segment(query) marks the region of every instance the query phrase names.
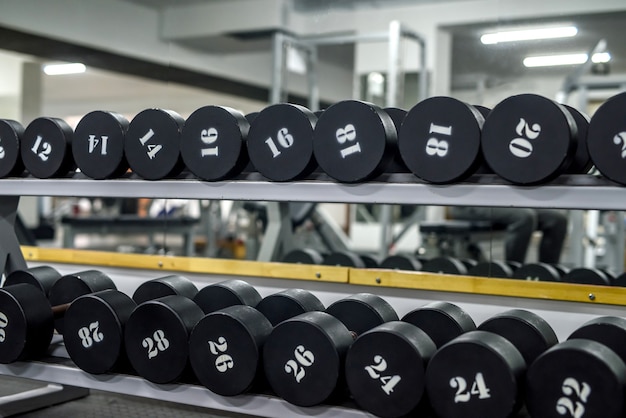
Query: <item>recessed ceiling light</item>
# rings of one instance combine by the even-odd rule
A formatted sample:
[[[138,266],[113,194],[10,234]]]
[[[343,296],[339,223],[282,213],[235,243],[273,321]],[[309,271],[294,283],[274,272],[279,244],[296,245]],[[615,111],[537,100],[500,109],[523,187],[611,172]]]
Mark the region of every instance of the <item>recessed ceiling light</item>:
[[[86,71],[86,66],[81,63],[68,63],[64,64],[49,64],[44,66],[43,69],[44,73],[48,75],[56,75],[77,74],[82,73]]]
[[[526,57],[523,61],[524,66],[529,67],[542,67],[549,66],[572,65],[579,65],[585,63],[588,59],[588,54],[584,53],[578,53],[574,54],[551,55],[543,56],[532,56]],[[597,53],[592,56],[592,62],[597,63],[607,63],[611,58],[610,54],[606,51],[601,53]]]
[[[503,31],[485,34],[480,37],[482,44],[496,44],[504,42],[509,42],[529,40],[552,39],[556,38],[571,37],[575,36],[579,30],[574,26],[565,26],[561,27],[541,28],[519,30]]]

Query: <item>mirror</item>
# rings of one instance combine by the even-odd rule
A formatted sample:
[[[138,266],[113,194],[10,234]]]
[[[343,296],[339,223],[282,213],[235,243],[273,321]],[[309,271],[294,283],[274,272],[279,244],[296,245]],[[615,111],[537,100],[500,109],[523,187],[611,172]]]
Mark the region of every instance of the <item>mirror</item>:
[[[111,109],[131,120],[140,110],[157,107],[174,110],[185,118],[202,105],[217,104],[239,109],[244,114],[264,109],[272,92],[272,80],[284,87],[274,98],[309,105],[311,73],[307,74],[307,55],[293,45],[285,47],[284,68],[274,72],[272,34],[278,29],[318,41],[315,78],[321,108],[352,96],[384,106],[412,107],[423,95],[450,95],[471,104],[493,107],[506,97],[525,92],[536,93],[568,104],[591,116],[600,104],[626,87],[626,45],[622,41],[626,7],[605,1],[567,5],[546,3],[534,10],[507,3],[493,11],[493,2],[449,2],[393,0],[383,2],[371,0],[257,2],[244,14],[220,1],[123,0],[106,9],[95,0],[75,4],[70,12],[46,13],[56,2],[47,2],[41,13],[51,17],[45,25],[37,26],[28,16],[33,12],[23,5],[6,5],[0,20],[0,32],[5,50],[0,51],[0,117],[19,120],[25,125],[40,115],[60,117],[74,127],[83,115],[97,109]],[[81,241],[78,235],[64,245],[122,251],[149,252],[255,259],[260,250],[268,218],[263,206],[244,202],[170,201],[151,200],[149,209],[136,199],[54,198],[23,198],[20,212],[27,227],[41,239],[61,245],[70,218],[99,218],[103,222],[124,215],[151,220],[151,227],[137,226],[138,236],[109,242],[104,235]],[[308,218],[297,226],[293,246],[323,248],[325,238],[353,246],[352,250],[382,257],[380,220],[384,211],[394,232],[409,228],[394,251],[424,258],[446,254],[470,237],[458,236],[450,238],[418,233],[418,223],[476,220],[451,208],[392,206],[389,214],[375,204],[341,205],[317,205],[330,238],[314,235],[315,223]],[[595,266],[620,274],[624,269],[623,213],[594,211],[590,201],[590,211],[565,211],[569,225],[559,261],[570,267]],[[505,231],[487,229],[488,241],[470,242],[455,250],[454,256],[499,260],[506,259]],[[482,35],[525,29],[543,29],[558,27],[575,28],[575,34],[564,38],[493,43],[480,41]],[[396,74],[389,69],[390,55],[387,42],[368,42],[368,34],[387,34],[390,22],[396,20],[420,34],[426,47],[416,47],[414,40],[401,39],[395,58]],[[46,63],[83,61],[88,70],[80,75],[47,75],[41,69]],[[526,66],[529,57],[576,54],[579,63],[541,67]],[[533,234],[525,261],[540,261],[534,250],[542,245]],[[479,216],[481,222],[497,225],[496,208]],[[580,56],[592,54],[592,63],[581,72]],[[103,16],[100,23],[94,21],[93,16]],[[208,16],[206,23],[195,16]]]

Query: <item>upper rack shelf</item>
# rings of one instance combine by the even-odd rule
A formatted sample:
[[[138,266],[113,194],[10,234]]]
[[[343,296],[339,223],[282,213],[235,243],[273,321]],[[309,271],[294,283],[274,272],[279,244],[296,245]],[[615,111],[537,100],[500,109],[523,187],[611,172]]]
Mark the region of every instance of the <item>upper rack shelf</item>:
[[[31,177],[0,179],[0,195],[11,196],[88,196],[168,198],[225,200],[288,201],[314,201],[332,203],[369,203],[459,206],[463,205],[576,209],[626,210],[626,195],[623,188],[603,178],[587,175],[562,176],[547,185],[528,187],[513,186],[494,175],[476,175],[462,183],[450,185],[435,185],[422,182],[411,174],[402,173],[385,175],[373,181],[359,184],[343,184],[334,182],[326,175],[318,174],[301,181],[282,183],[269,182],[257,173],[244,174],[232,180],[213,182],[200,181],[189,176],[157,181],[142,180],[133,175],[113,180],[91,180],[79,172],[65,178],[41,179]]]

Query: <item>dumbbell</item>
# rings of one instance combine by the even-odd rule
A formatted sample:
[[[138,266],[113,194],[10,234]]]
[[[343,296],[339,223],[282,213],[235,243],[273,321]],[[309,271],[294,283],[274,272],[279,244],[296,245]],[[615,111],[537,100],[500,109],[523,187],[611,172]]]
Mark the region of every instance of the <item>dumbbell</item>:
[[[306,177],[314,171],[317,165],[313,152],[313,132],[317,119],[313,112],[302,106],[283,103],[269,106],[262,110],[251,122],[247,138],[248,155],[255,169],[270,181],[292,181]]]
[[[403,160],[398,147],[397,142],[392,143],[393,149],[393,158],[386,171],[391,173],[400,172],[405,173],[409,171],[406,165]],[[388,114],[392,121],[397,133],[397,136],[399,136],[401,126],[408,112],[403,109],[395,107],[387,107],[382,110]]]
[[[554,179],[560,174],[568,171],[574,161],[578,164],[585,165],[576,160],[578,150],[584,151],[584,138],[580,137],[575,119],[565,107],[547,98],[532,94],[522,94],[507,98],[494,107],[485,121],[482,132],[481,141],[482,152],[487,163],[496,174],[513,184],[528,185],[545,183]],[[584,170],[583,166],[575,169]]]
[[[622,117],[624,107],[626,103],[626,93],[621,93],[612,97],[600,106],[596,111],[591,119],[588,130],[587,137],[587,143],[589,154],[596,168],[601,172],[603,176],[614,182],[618,183],[622,185],[626,185],[626,179],[624,157],[626,154],[626,123]]]
[[[7,275],[4,285],[6,287],[21,283],[28,284],[34,286],[42,292],[47,297],[49,297],[49,293],[55,282],[63,276],[55,269],[49,266],[37,266],[21,270],[15,270]]]
[[[308,248],[302,249],[295,249],[290,251],[282,258],[281,262],[288,263],[295,263],[317,265],[323,264],[324,260],[324,255],[318,251],[314,249]]]
[[[234,396],[245,392],[255,387],[263,387],[265,383],[262,367],[261,351],[274,325],[299,314],[315,310],[323,310],[324,306],[314,295],[307,291],[299,289],[291,289],[268,296],[259,302],[260,297],[254,288],[245,282],[237,281],[228,281],[219,286],[214,285],[205,287],[198,295],[206,300],[210,296],[207,292],[211,292],[213,301],[204,306],[217,307],[226,300],[242,302],[207,313],[193,329],[189,342],[189,357],[192,368],[199,381],[211,391],[223,396]]]
[[[40,117],[33,120],[25,129],[20,148],[21,159],[29,173],[35,177],[42,178],[63,177],[76,168],[72,157],[71,148],[73,133],[72,129],[64,120],[57,118]]]
[[[395,254],[397,255],[391,255],[385,258],[380,264],[380,268],[384,269],[388,269],[408,271],[418,271],[422,270],[422,265],[420,261],[413,256],[409,255]]]
[[[561,273],[552,265],[545,263],[537,262],[539,263],[534,263],[526,264],[515,270],[512,277],[516,279],[531,281],[540,281],[557,282],[561,281]]]
[[[626,273],[621,273],[623,274],[618,275],[613,282],[613,285],[616,286],[622,287],[626,287]]]
[[[352,343],[355,336],[384,323],[398,320],[397,315],[391,306],[380,297],[370,294],[356,294],[333,303],[323,312],[309,312],[284,321],[274,327],[264,346],[263,351],[264,372],[273,391],[290,403],[300,406],[312,406],[334,398],[339,398],[345,395],[347,389],[343,382],[343,364],[348,348]]]
[[[194,297],[197,292],[196,286],[187,278],[177,275],[170,275],[153,279],[142,283],[134,292],[132,298],[121,292],[113,290],[107,290],[82,296],[75,299],[64,317],[65,322],[64,327],[65,331],[64,338],[66,348],[70,357],[79,368],[90,373],[99,374],[115,371],[129,371],[129,362],[124,349],[124,329],[129,319],[131,314],[138,304],[169,295],[180,295],[190,298]]]
[[[358,268],[364,268],[366,267],[365,263],[361,257],[357,254],[352,252],[346,251],[336,251],[331,253],[324,256],[322,263],[323,265],[336,266],[340,266]]]
[[[605,271],[594,268],[574,268],[562,277],[561,281],[568,283],[611,286],[612,282],[611,276]]]
[[[505,262],[499,261],[491,261],[487,262],[479,262],[473,267],[468,270],[468,275],[473,276],[482,277],[505,278],[511,278],[513,275],[513,270],[509,264]]]
[[[8,119],[0,119],[0,138],[2,138],[2,144],[0,148],[0,176],[1,178],[21,175],[24,171],[25,167],[21,157],[20,147],[23,140],[24,128],[19,122]]]
[[[143,179],[156,180],[175,176],[181,173],[185,166],[181,157],[180,146],[181,131],[184,124],[184,118],[174,111],[161,109],[146,109],[137,114],[132,120],[129,125],[124,144],[125,155],[131,170]]]
[[[439,349],[428,364],[426,372],[426,388],[431,405],[436,415],[442,418],[466,416],[486,418],[511,416],[521,407],[524,387],[524,376],[527,366],[526,361],[531,362],[537,353],[547,349],[557,342],[555,333],[544,320],[531,312],[519,310],[509,310],[489,319],[479,326],[478,330],[462,334]]]
[[[124,152],[126,136],[129,125],[128,119],[118,113],[106,111],[94,111],[83,116],[76,127],[71,145],[73,157],[79,169],[87,176],[94,179],[106,179],[119,177],[126,173],[129,167]]]
[[[241,173],[247,165],[249,161],[246,143],[250,124],[244,115],[238,111],[224,106],[205,106],[194,111],[187,119],[182,130],[180,149],[183,160],[187,168],[198,178],[209,181],[214,181],[231,178]]]
[[[359,256],[363,262],[365,266],[365,268],[380,268],[381,260],[376,256],[368,254],[359,254]]]
[[[433,97],[421,101],[411,109],[405,117],[398,135],[398,145],[403,161],[414,175],[428,182],[440,184],[452,183],[463,180],[475,172],[482,162],[480,141],[484,118],[481,113],[472,106],[451,97]]]
[[[470,316],[455,305],[444,302],[434,302],[410,312],[400,321],[387,322],[360,335],[349,348],[346,358],[345,374],[349,390],[357,404],[369,412],[382,417],[398,417],[412,415],[427,414],[424,393],[426,366],[436,349],[462,333],[475,329],[475,325]]]
[[[313,149],[315,157],[321,169],[332,178],[339,182],[352,183],[363,182],[379,176],[385,171],[393,159],[397,148],[397,133],[392,119],[384,110],[377,106],[369,103],[353,100],[345,100],[334,104],[324,111],[316,123],[313,138]]]
[[[532,416],[549,417],[571,416],[601,418],[612,418],[623,417],[626,409],[623,395],[626,390],[626,349],[624,343],[626,336],[626,319],[617,317],[599,317],[588,322],[571,334],[567,340],[545,352],[532,364],[527,374],[527,384],[526,403],[528,411]]]
[[[108,286],[110,279],[102,273],[93,271],[82,272],[58,278],[49,291],[49,298],[39,289],[47,287],[46,281],[53,275],[51,269],[30,269],[27,273],[21,274],[14,272],[12,280],[20,276],[27,279],[22,282],[0,288],[0,338],[2,342],[0,346],[0,363],[7,363],[40,357],[45,354],[51,342],[54,329],[62,319],[70,304],[76,297],[86,293],[91,289],[100,290],[100,286]],[[37,286],[28,283],[40,275],[43,282]]]
[[[421,271],[428,272],[443,274],[464,275],[468,275],[468,269],[465,264],[461,261],[453,257],[445,256],[440,256],[427,261],[423,266]]]

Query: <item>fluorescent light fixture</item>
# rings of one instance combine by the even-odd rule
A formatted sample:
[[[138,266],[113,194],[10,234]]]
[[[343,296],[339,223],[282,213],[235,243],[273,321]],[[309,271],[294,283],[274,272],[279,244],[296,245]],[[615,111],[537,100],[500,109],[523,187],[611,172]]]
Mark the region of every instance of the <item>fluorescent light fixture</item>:
[[[49,64],[44,66],[43,69],[44,73],[48,75],[58,75],[75,74],[82,73],[86,71],[86,66],[81,63],[69,63],[65,64]]]
[[[532,56],[526,57],[523,61],[524,66],[529,67],[544,67],[549,66],[572,65],[579,65],[585,63],[588,58],[588,54],[584,53],[577,53],[573,54],[554,55],[542,56]],[[607,63],[611,58],[610,54],[606,51],[601,53],[597,53],[592,56],[592,62],[597,63]]]
[[[565,26],[563,27],[541,28],[519,30],[505,31],[483,34],[480,39],[483,44],[496,44],[504,42],[509,42],[530,40],[551,39],[557,38],[572,37],[576,35],[578,31],[575,26]]]

